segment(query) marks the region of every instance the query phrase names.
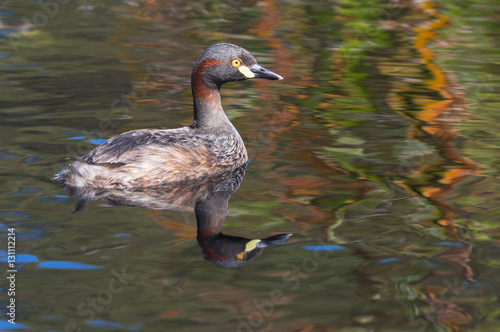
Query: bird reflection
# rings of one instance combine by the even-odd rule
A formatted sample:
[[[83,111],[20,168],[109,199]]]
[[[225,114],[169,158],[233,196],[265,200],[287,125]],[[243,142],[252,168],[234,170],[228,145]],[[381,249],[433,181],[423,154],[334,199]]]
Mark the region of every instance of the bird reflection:
[[[246,164],[229,172],[204,177],[194,180],[165,184],[157,187],[135,188],[124,190],[81,187],[67,187],[70,193],[77,197],[76,211],[83,211],[86,201],[102,200],[111,205],[143,206],[150,209],[163,210],[180,210],[193,203],[197,222],[197,241],[203,252],[204,258],[221,267],[237,267],[245,262],[252,261],[262,253],[264,248],[271,246],[282,245],[286,243],[291,234],[279,234],[263,239],[255,239],[226,235],[221,232],[227,212],[229,198],[238,188],[245,174]]]

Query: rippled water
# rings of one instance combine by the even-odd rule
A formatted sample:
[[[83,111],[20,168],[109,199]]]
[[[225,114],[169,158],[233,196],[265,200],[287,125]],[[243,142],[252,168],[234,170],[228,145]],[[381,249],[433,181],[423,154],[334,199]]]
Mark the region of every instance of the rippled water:
[[[7,275],[7,229],[16,228],[16,326],[3,314],[0,330],[77,331],[498,331],[499,257],[499,139],[498,2],[444,1],[437,6],[430,2],[341,1],[299,2],[265,0],[255,3],[203,1],[195,5],[179,1],[65,1],[0,1],[0,200],[2,275]],[[226,84],[222,90],[223,106],[243,138],[252,159],[238,190],[230,198],[222,230],[224,234],[253,240],[293,232],[287,243],[265,248],[261,255],[237,268],[223,268],[213,264],[197,242],[197,222],[192,204],[174,211],[151,210],[143,207],[106,206],[103,201],[89,202],[84,211],[73,213],[77,200],[50,180],[74,155],[82,155],[115,134],[138,128],[179,127],[190,123],[192,115],[189,77],[195,60],[208,45],[218,42],[231,42],[249,49],[261,64],[285,76],[284,82],[250,81]],[[6,282],[0,292],[4,312],[11,296]]]

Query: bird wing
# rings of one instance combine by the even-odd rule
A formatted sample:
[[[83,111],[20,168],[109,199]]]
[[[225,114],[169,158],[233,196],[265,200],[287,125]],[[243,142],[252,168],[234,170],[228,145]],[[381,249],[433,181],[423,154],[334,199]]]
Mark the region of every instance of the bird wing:
[[[169,130],[156,130],[148,129],[129,131],[113,137],[82,158],[87,162],[93,164],[109,164],[118,166],[128,164],[140,157],[144,159],[149,157],[148,152],[152,157],[161,151],[166,156],[173,155],[183,150],[189,150],[193,148],[193,135],[187,127]]]

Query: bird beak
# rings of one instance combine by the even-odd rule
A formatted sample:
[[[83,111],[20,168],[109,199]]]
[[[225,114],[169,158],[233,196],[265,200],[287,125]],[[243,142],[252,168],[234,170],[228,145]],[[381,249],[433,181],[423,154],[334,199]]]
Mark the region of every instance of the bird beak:
[[[263,239],[256,243],[256,247],[259,248],[264,248],[270,246],[274,246],[281,245],[285,244],[292,235],[293,234],[289,233],[287,234],[280,234]]]
[[[280,234],[263,239],[255,239],[248,241],[245,248],[245,252],[248,252],[253,250],[257,248],[265,248],[269,246],[274,246],[281,245],[285,244],[292,235],[291,233],[286,233],[288,234]]]
[[[283,77],[272,71],[263,67],[256,63],[248,67],[244,66],[240,66],[239,68],[240,72],[248,78],[259,78],[271,80],[283,80]]]

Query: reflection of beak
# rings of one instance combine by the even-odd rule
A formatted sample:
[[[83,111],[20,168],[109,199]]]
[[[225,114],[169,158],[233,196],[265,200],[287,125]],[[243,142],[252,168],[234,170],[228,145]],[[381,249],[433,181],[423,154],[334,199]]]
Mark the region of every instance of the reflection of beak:
[[[236,257],[238,260],[242,260],[246,259],[252,256],[247,256],[247,254],[253,255],[253,259],[261,254],[262,250],[267,247],[272,246],[282,245],[286,243],[292,234],[288,233],[289,234],[280,234],[263,239],[257,239],[249,240],[245,246],[245,250],[237,254]]]
[[[272,71],[263,67],[256,63],[256,64],[250,66],[250,67],[245,66],[241,66],[240,65],[239,70],[245,77],[250,78],[259,78],[271,80],[283,80],[283,77]]]
[[[260,243],[257,244],[258,249],[260,247],[264,248],[270,246],[282,245],[286,243],[292,234],[288,233],[289,234],[280,234],[263,239]]]
[[[245,252],[248,252],[253,250],[256,248],[264,248],[270,246],[282,245],[286,243],[292,234],[277,234],[279,235],[272,236],[265,239],[255,239],[251,240],[247,243],[245,248]]]

